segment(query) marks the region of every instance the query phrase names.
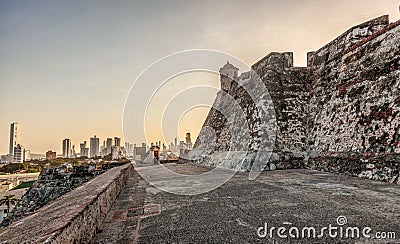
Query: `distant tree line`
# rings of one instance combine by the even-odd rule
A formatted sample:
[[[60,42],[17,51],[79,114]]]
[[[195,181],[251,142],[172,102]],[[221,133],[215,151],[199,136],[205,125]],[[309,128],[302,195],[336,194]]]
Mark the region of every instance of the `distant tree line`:
[[[21,171],[23,171],[26,173],[32,173],[39,172],[41,171],[41,167],[37,165],[33,165],[28,162],[23,162],[25,163],[12,163],[5,165],[0,168],[0,173],[7,173],[12,174],[17,173]]]
[[[26,173],[30,173],[39,172],[44,168],[62,166],[60,165],[71,164],[71,166],[78,166],[87,164],[87,157],[80,157],[76,158],[58,158],[50,160],[36,160],[38,159],[28,161],[21,163],[11,163],[0,167],[0,173],[6,174],[7,173],[11,174],[18,173],[22,171]],[[99,156],[92,159],[96,160],[101,159],[103,160],[101,162],[95,163],[100,165],[102,164],[111,162],[112,158],[111,154],[110,154],[103,157],[103,158]],[[130,162],[125,158],[121,158],[116,161],[124,163]]]

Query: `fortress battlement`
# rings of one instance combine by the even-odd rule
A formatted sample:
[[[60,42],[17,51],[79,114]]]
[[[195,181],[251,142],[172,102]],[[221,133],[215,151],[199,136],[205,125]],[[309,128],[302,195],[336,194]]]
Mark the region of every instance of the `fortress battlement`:
[[[293,52],[271,52],[250,67],[259,75],[268,90],[275,110],[277,127],[275,144],[270,162],[281,168],[308,168],[334,172],[347,173],[362,177],[390,181],[399,176],[400,168],[400,44],[400,21],[389,24],[389,16],[385,15],[352,27],[318,50],[307,53],[307,67],[293,67]],[[230,64],[223,69],[228,75],[221,74],[221,88],[236,99],[246,113],[252,139],[249,147],[252,153],[266,148],[260,148],[261,133],[260,128],[270,128],[255,117],[258,113],[255,104],[233,79],[239,82],[248,80],[252,83],[251,72],[244,72],[238,76],[238,69]],[[220,139],[215,150],[228,150],[231,129],[222,118],[220,114],[212,109],[203,125],[212,126]],[[225,104],[224,97],[218,95],[216,103]],[[242,170],[249,170],[252,163],[243,166]],[[250,83],[249,87],[257,88]],[[367,166],[367,162],[375,162]],[[206,165],[207,161],[199,163]]]

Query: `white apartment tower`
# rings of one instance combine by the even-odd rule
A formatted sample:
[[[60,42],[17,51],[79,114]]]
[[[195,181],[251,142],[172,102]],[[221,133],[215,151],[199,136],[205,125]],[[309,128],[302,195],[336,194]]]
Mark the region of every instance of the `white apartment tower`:
[[[9,155],[14,155],[14,150],[17,145],[20,144],[20,127],[19,123],[15,122],[11,124],[10,129],[10,142],[9,151]]]

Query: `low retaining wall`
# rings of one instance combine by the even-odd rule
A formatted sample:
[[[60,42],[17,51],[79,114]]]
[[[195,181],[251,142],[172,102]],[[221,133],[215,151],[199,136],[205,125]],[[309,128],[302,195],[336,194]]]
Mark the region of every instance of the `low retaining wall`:
[[[130,163],[119,167],[113,168],[89,181],[81,186],[69,192],[41,208],[34,213],[20,220],[15,222],[9,226],[0,230],[0,243],[90,243],[98,228],[104,218],[118,195],[134,171],[133,165]]]
[[[400,185],[400,154],[381,154],[371,155],[360,153],[333,153],[330,155],[322,155],[319,157],[310,158],[306,164],[306,168],[316,170],[349,175],[367,179],[382,181],[393,183]]]

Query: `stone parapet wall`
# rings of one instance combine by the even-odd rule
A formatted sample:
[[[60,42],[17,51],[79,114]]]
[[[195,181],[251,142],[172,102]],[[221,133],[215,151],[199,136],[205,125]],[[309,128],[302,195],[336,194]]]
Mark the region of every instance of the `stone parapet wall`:
[[[8,214],[6,219],[0,224],[0,227],[4,227],[9,225],[13,222],[18,220],[30,214],[64,194],[79,186],[93,178],[98,174],[105,172],[103,171],[89,171],[87,166],[86,170],[82,170],[83,166],[75,167],[73,172],[67,171],[65,167],[46,168],[42,170],[38,178],[18,202],[14,209]]]
[[[400,25],[400,20],[397,21],[388,25],[382,29],[365,38],[352,46],[351,46],[344,51],[344,54],[346,54],[352,51],[368,42],[377,37],[394,28]]]
[[[129,163],[122,166],[113,168],[87,182],[53,201],[38,210],[32,214],[21,219],[4,228],[0,229],[0,243],[90,243],[97,229],[130,176],[133,174],[134,169],[132,164]]]
[[[387,15],[382,16],[355,26],[351,28],[315,52],[309,53],[308,58],[308,65],[313,67],[320,66],[324,66],[328,64],[332,61],[334,62],[343,55],[346,50],[352,46],[358,43],[362,40],[385,28],[389,23],[389,16]]]
[[[375,180],[388,182],[398,184],[400,185],[400,169],[399,165],[400,159],[400,154],[382,154],[356,153],[345,152],[343,153],[324,153],[319,156],[311,158],[307,161],[305,166],[310,169],[328,172],[332,172],[336,173],[345,174],[362,178]]]

